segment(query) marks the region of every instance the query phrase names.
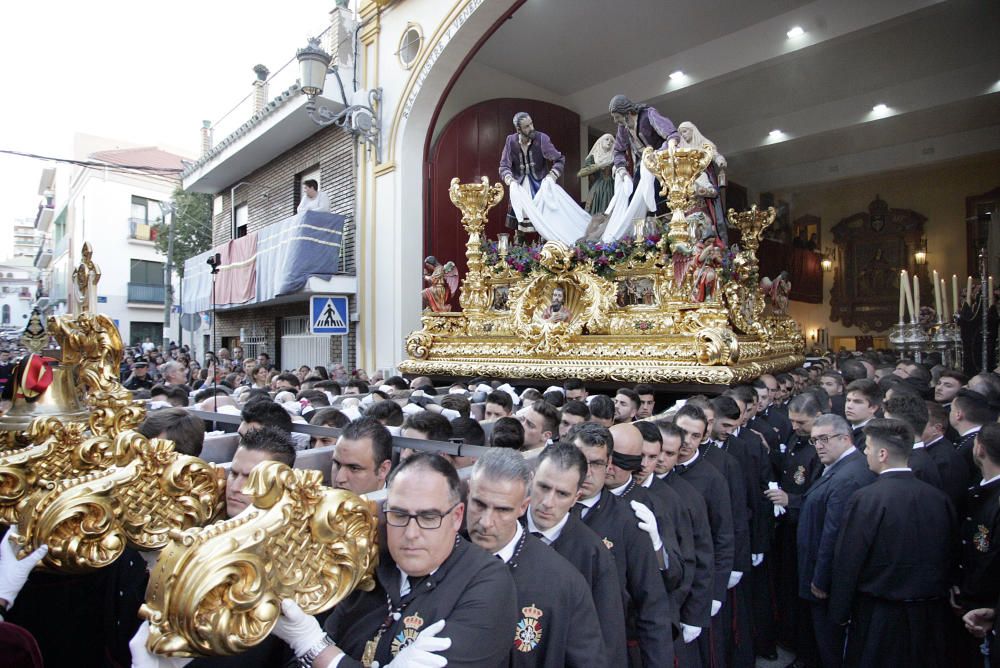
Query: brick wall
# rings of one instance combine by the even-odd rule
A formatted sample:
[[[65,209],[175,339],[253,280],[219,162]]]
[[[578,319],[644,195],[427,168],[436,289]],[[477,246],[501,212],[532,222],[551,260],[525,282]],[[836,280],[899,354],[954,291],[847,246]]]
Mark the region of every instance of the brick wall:
[[[305,171],[320,167],[320,187],[330,200],[331,212],[346,216],[344,240],[344,265],[340,272],[353,274],[355,265],[354,252],[355,161],[352,136],[345,130],[335,127],[320,129],[312,136],[260,168],[245,175],[219,192],[223,201],[222,212],[213,218],[213,247],[229,241],[232,237],[230,189],[242,180],[255,185],[243,185],[235,191],[235,205],[248,204],[248,231],[255,231],[293,215],[300,198],[301,186],[296,176]]]
[[[255,185],[242,185],[235,193],[235,205],[248,204],[248,231],[255,231],[294,215],[301,193],[301,184],[296,176],[307,170],[320,169],[320,187],[330,200],[331,212],[346,216],[343,244],[344,255],[340,273],[353,274],[355,268],[354,233],[353,218],[355,202],[355,161],[352,136],[341,128],[331,127],[319,130],[312,136],[270,162],[247,174],[218,193],[223,199],[222,212],[213,218],[213,247],[232,239],[230,189],[241,181],[248,181]],[[280,362],[279,342],[281,318],[308,314],[308,300],[298,302],[218,312],[217,339],[239,335],[241,326],[248,334],[255,325],[257,333],[266,336],[265,350],[276,363]],[[314,365],[341,361],[341,337],[330,337],[330,355],[328,360],[315,360]],[[356,365],[356,348],[355,327],[353,322],[348,342],[349,369]],[[349,297],[349,312],[356,312],[355,296]]]

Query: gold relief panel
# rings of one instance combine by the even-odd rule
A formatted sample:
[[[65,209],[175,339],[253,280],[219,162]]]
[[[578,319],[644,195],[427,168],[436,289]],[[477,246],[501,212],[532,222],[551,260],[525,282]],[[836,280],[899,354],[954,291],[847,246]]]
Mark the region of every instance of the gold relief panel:
[[[220,469],[197,458],[177,453],[172,441],[146,438],[137,432],[124,432],[114,443],[114,466],[82,475],[36,486],[17,507],[17,520],[25,553],[42,544],[50,546],[44,562],[47,567],[66,572],[82,572],[106,566],[119,557],[126,544],[142,550],[160,549],[165,545],[169,531],[202,526],[217,519],[224,510],[225,480]]]
[[[255,500],[240,516],[199,529],[173,532],[152,573],[140,615],[150,621],[149,650],[169,656],[233,655],[259,643],[270,632],[280,612],[280,600],[292,597],[307,614],[316,614],[332,607],[355,589],[369,590],[374,586],[373,573],[377,562],[376,521],[371,504],[350,492],[323,487],[319,471],[294,470],[278,462],[264,462],[252,472],[246,490]]]

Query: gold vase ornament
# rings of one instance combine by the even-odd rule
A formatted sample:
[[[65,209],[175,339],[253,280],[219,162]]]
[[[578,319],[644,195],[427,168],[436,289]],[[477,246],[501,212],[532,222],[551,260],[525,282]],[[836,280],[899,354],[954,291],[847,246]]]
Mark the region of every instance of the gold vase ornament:
[[[323,486],[320,471],[294,470],[279,462],[264,462],[255,468],[244,491],[254,496],[254,503],[237,517],[200,528],[170,532],[170,539],[151,574],[141,615],[150,621],[149,650],[167,656],[233,655],[259,643],[270,633],[280,613],[280,600],[292,597],[307,614],[316,614],[335,605],[355,589],[372,590],[374,569],[377,563],[376,520],[371,504],[350,492]]]
[[[642,164],[657,177],[662,185],[661,196],[666,196],[668,205],[672,212],[667,238],[670,243],[670,250],[675,251],[684,246],[690,246],[691,240],[685,213],[693,206],[695,180],[709,165],[714,157],[715,152],[711,145],[706,143],[701,149],[691,148],[672,148],[661,151],[655,151],[650,147],[643,149]]]

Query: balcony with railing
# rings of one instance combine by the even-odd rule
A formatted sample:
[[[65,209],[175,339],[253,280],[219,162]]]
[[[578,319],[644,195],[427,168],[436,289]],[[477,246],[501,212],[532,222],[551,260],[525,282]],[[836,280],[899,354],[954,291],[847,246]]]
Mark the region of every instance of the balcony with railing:
[[[164,304],[166,295],[166,286],[162,284],[149,284],[130,282],[128,284],[128,302],[142,304]]]
[[[128,238],[132,240],[152,242],[156,242],[161,226],[163,225],[162,221],[142,219],[140,218],[128,218]]]

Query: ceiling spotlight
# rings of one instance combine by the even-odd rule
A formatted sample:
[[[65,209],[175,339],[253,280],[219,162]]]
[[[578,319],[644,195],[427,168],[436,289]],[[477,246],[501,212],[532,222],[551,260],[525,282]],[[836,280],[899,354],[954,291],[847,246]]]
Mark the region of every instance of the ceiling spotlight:
[[[802,36],[805,32],[803,28],[799,26],[795,26],[786,32],[788,38],[791,39],[797,38]]]
[[[882,103],[874,105],[871,111],[877,114],[881,114],[888,111],[888,106]]]
[[[685,75],[682,70],[678,70],[673,72],[669,75],[669,79],[673,81],[679,80],[685,77]]]
[[[768,137],[774,139],[782,137],[784,134],[781,130],[777,129],[773,129],[775,130],[770,131],[768,135]]]

